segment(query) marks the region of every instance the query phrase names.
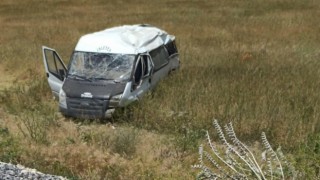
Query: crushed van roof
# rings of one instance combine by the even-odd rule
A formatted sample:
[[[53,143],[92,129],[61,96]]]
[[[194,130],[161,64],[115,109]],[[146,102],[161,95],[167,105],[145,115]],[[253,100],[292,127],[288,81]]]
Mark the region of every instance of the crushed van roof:
[[[136,54],[146,52],[156,48],[166,43],[175,39],[175,37],[160,29],[149,25],[125,25],[107,29],[97,32],[85,35],[81,37],[76,46],[75,50],[77,51],[94,52],[124,54]]]

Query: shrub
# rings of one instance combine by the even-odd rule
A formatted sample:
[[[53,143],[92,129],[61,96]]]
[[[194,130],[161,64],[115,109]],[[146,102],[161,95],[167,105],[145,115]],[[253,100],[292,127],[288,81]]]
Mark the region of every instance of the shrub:
[[[279,148],[275,152],[269,143],[264,132],[263,132],[261,137],[264,150],[261,154],[262,159],[258,162],[255,156],[249,148],[238,139],[231,123],[224,126],[225,133],[216,120],[214,120],[214,126],[222,143],[222,148],[214,145],[210,137],[209,132],[207,132],[207,140],[211,154],[205,150],[203,146],[200,146],[199,151],[199,164],[193,166],[193,168],[201,169],[201,171],[196,178],[201,179],[254,179],[285,179],[285,176],[296,177],[295,171],[292,165],[288,163],[288,162]],[[286,165],[284,168],[282,164]],[[226,132],[227,138],[225,135]]]
[[[118,131],[115,132],[115,136],[113,140],[112,138],[111,145],[111,151],[115,153],[117,153],[123,156],[129,157],[133,155],[136,151],[136,145],[138,138],[137,139],[138,135],[137,130],[129,128],[131,129],[122,129]]]
[[[7,127],[4,127],[0,126],[0,160],[6,162],[12,162],[16,163],[19,162],[22,152],[21,148],[19,146],[19,142],[13,137],[11,135]]]
[[[38,111],[33,111],[35,112],[30,111],[32,112],[26,112],[15,118],[18,120],[18,127],[25,137],[29,137],[37,143],[42,143],[47,144],[48,142],[48,137],[47,139],[48,134],[47,132],[50,126],[53,125],[57,125],[56,120],[56,118],[53,112],[47,114],[47,116],[46,116]]]

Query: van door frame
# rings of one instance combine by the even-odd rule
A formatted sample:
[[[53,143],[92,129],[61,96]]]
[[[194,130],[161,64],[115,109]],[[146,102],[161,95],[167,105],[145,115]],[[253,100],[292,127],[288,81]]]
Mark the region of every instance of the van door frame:
[[[132,83],[132,95],[138,98],[138,99],[142,96],[150,89],[151,85],[151,78],[152,80],[154,66],[152,60],[151,61],[151,56],[147,53],[142,53],[144,54],[139,54],[139,55],[136,62],[133,74]],[[137,85],[136,82],[134,75],[137,69],[138,64],[140,60],[142,63],[142,74],[139,81],[141,82]],[[146,75],[144,71],[145,67],[145,62],[149,63],[148,64],[148,68],[149,68],[147,73]],[[148,58],[146,60],[146,62],[143,56]],[[134,87],[135,86],[137,87]]]
[[[48,82],[54,97],[54,98],[58,98],[59,96],[60,89],[62,88],[63,82],[67,74],[67,69],[64,63],[57,52],[53,49],[45,46],[42,46],[43,60],[45,68],[47,79],[48,77]]]

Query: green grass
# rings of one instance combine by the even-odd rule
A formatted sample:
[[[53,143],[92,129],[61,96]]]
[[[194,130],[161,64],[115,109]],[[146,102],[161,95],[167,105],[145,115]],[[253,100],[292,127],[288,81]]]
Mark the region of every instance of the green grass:
[[[191,1],[129,1],[108,2],[97,0],[91,2],[81,1],[23,0],[19,1],[1,0],[0,5],[0,74],[2,78],[0,85],[0,114],[1,128],[8,128],[9,136],[3,138],[0,144],[10,143],[6,146],[0,146],[0,160],[18,162],[38,168],[45,164],[51,164],[46,172],[85,179],[92,178],[102,178],[123,179],[130,176],[134,179],[191,179],[196,174],[188,168],[197,160],[197,145],[204,140],[204,130],[212,130],[212,118],[218,119],[222,124],[231,121],[239,138],[247,144],[255,144],[263,130],[274,147],[280,146],[293,160],[296,167],[300,172],[301,179],[315,179],[319,174],[320,155],[319,150],[320,113],[319,76],[320,40],[318,15],[319,3],[311,0],[301,1],[296,0],[216,1],[211,0]],[[176,35],[181,61],[180,71],[165,79],[155,90],[125,111],[125,115],[118,115],[108,123],[95,121],[86,123],[72,119],[66,119],[57,114],[57,103],[52,100],[49,88],[46,82],[41,51],[41,46],[45,45],[56,49],[66,63],[79,37],[85,34],[118,25],[148,23],[164,29],[170,33]],[[40,153],[44,160],[28,154]],[[87,128],[86,132],[78,130],[79,126]],[[129,137],[130,131],[135,136]],[[129,152],[130,158],[126,157]]]

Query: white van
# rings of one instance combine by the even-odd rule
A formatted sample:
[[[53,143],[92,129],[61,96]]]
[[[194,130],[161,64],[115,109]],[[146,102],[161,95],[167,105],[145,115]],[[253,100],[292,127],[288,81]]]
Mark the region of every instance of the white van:
[[[44,64],[48,79],[48,82],[54,96],[59,99],[59,108],[62,113],[67,116],[89,118],[99,118],[110,117],[116,107],[124,107],[137,100],[150,89],[156,86],[160,79],[168,75],[172,71],[178,69],[180,64],[178,51],[175,42],[175,37],[158,28],[148,25],[125,25],[104,30],[82,36],[78,42],[71,57],[67,68],[55,50],[44,46],[42,47]]]

